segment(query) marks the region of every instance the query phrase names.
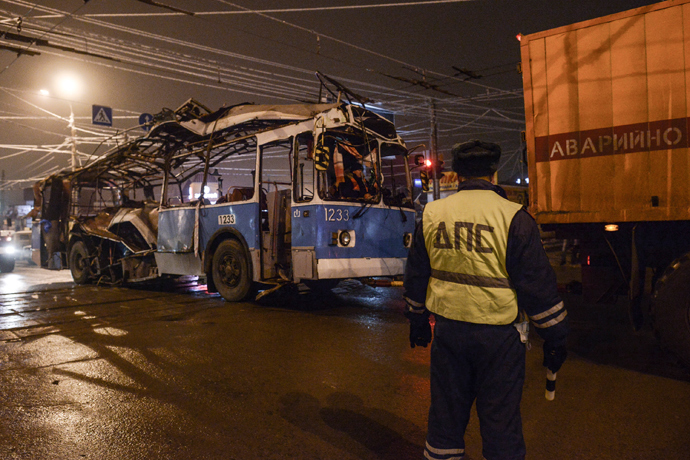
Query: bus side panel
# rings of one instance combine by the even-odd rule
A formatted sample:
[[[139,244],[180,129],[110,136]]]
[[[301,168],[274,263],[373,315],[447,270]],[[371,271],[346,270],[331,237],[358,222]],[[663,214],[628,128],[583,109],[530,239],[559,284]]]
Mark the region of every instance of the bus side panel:
[[[364,211],[358,219],[354,217],[361,206],[335,205],[295,206],[292,219],[292,247],[314,247],[317,259],[328,258],[380,258],[399,257],[406,258],[408,250],[403,243],[403,234],[414,232],[414,212],[404,211],[405,222],[399,208],[379,208],[371,207]],[[347,230],[354,233],[354,246],[342,247],[332,244],[332,234],[343,230]],[[308,217],[305,217],[305,211],[309,211]]]
[[[361,206],[351,206],[339,205],[319,205],[301,206],[293,208],[292,224],[292,248],[313,248],[318,269],[318,278],[339,278],[373,276],[389,276],[401,274],[408,251],[403,242],[404,233],[413,233],[415,223],[413,211],[401,211],[397,208],[384,208],[370,207],[362,211],[359,218],[353,217],[361,210]],[[349,246],[343,246],[333,241],[333,237],[343,231],[351,232],[352,242]]]
[[[205,249],[210,241],[212,236],[219,230],[226,228],[232,228],[239,232],[244,238],[248,246],[249,250],[259,249],[259,204],[255,202],[248,202],[248,203],[228,205],[226,204],[202,207],[200,214],[200,246]]]

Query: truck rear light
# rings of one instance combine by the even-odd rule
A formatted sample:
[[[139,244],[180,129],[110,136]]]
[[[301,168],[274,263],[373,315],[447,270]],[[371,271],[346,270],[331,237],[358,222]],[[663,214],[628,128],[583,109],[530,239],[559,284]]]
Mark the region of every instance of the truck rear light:
[[[619,230],[619,226],[616,224],[608,224],[603,228],[608,232],[614,232]]]

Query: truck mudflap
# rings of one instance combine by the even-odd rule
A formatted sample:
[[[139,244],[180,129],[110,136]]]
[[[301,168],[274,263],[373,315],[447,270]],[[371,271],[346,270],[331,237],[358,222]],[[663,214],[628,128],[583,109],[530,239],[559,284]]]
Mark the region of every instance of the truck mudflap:
[[[654,329],[662,344],[669,348],[686,366],[690,367],[690,252],[672,262],[657,282],[655,291],[652,299],[651,312]]]

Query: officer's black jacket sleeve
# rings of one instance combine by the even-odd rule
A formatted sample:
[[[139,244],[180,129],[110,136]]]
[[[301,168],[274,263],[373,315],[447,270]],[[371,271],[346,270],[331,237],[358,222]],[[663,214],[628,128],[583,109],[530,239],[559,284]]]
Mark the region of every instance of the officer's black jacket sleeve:
[[[430,260],[425,245],[422,220],[421,218],[416,227],[412,243],[407,257],[404,279],[404,297],[411,308],[421,308],[424,304],[426,297],[426,293],[431,271]]]
[[[533,218],[523,209],[516,214],[511,223],[509,231],[506,264],[507,271],[512,284],[517,294],[518,304],[529,316],[539,335],[554,346],[565,345],[568,327],[567,322],[567,313],[557,290],[556,276],[544,249],[541,240],[538,227]]]

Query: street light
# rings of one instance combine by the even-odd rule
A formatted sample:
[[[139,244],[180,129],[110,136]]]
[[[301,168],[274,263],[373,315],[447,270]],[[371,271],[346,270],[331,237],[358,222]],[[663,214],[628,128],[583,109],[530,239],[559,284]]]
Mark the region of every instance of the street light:
[[[68,121],[68,127],[70,128],[71,156],[71,167],[72,171],[76,170],[77,156],[77,134],[75,124],[75,119],[73,110],[72,101],[81,94],[82,85],[80,80],[76,75],[66,72],[56,74],[54,81],[59,97],[67,100],[70,108],[70,113]],[[44,96],[50,96],[50,92],[46,89],[42,89],[38,92]]]
[[[61,73],[56,75],[55,80],[56,86],[59,94],[62,98],[73,100],[81,95],[82,85],[80,79],[75,75],[71,73]]]
[[[76,130],[74,120],[74,115],[72,106],[71,102],[69,103],[70,109],[70,113],[69,124],[71,135],[71,167],[72,171],[76,171],[76,152],[77,154],[76,145],[76,135],[77,137]]]

